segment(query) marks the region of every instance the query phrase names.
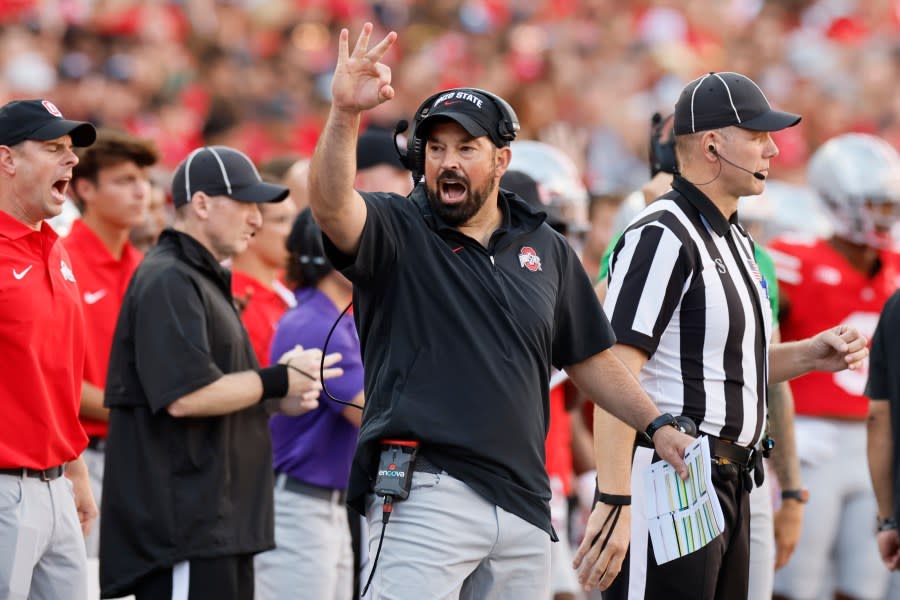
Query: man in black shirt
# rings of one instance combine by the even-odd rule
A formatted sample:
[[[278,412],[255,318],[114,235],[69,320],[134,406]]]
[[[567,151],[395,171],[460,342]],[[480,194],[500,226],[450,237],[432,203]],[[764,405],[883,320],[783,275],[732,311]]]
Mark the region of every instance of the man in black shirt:
[[[690,439],[657,419],[660,415],[621,363],[608,350],[615,340],[575,252],[523,200],[497,187],[512,155],[509,146],[518,126],[513,110],[501,99],[479,89],[449,90],[426,100],[417,112],[407,157],[418,183],[409,198],[387,193],[358,193],[352,189],[355,166],[354,149],[361,113],[393,97],[389,68],[378,62],[396,37],[393,33],[369,50],[370,24],[366,24],[351,55],[346,30],[342,31],[330,115],[310,167],[310,204],[326,238],[326,249],[333,263],[354,282],[354,312],[362,344],[367,402],[348,490],[348,502],[358,510],[368,509],[371,541],[386,533],[373,580],[378,598],[545,598],[549,595],[550,491],[543,460],[551,366],[565,368],[574,381],[610,411],[642,431],[652,422],[658,452],[684,472],[683,450]],[[383,439],[419,442],[420,452],[409,498],[389,508],[371,494]],[[394,515],[385,526],[383,513]]]
[[[870,398],[867,428],[868,465],[878,505],[877,544],[881,558],[886,568],[892,571],[900,570],[900,540],[897,518],[900,513],[900,480],[897,455],[900,445],[896,440],[900,430],[900,371],[896,367],[900,358],[900,338],[897,334],[900,329],[900,291],[894,293],[884,306],[872,342],[869,374],[865,395]]]
[[[125,296],[113,340],[104,404],[111,410],[105,468],[107,484],[102,509],[107,525],[101,532],[100,568],[103,597],[135,594],[137,599],[170,597],[248,599],[253,597],[253,555],[274,547],[271,445],[266,417],[275,410],[296,416],[316,407],[320,388],[319,373],[320,351],[296,348],[283,355],[278,364],[261,370],[233,302],[229,272],[219,263],[241,251],[262,223],[258,203],[283,201],[289,193],[286,187],[263,183],[248,157],[230,147],[214,146],[196,149],[179,166],[174,176],[173,193],[177,214],[175,229],[166,229],[134,275]],[[339,369],[325,369],[325,378],[341,374]],[[333,364],[340,355],[326,357],[325,366]]]

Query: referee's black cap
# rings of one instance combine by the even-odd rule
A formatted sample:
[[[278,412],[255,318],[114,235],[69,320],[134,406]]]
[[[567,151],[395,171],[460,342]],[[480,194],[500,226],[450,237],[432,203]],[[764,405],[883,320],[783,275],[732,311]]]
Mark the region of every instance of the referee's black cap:
[[[675,136],[731,126],[735,126],[754,131],[776,131],[796,125],[801,119],[800,115],[774,110],[757,84],[744,75],[733,72],[710,72],[689,83],[683,90],[675,106],[674,127]]]
[[[0,107],[0,145],[13,146],[26,140],[47,141],[56,139],[65,135],[70,135],[74,147],[88,147],[96,140],[96,130],[91,123],[64,119],[62,113],[51,101],[39,99],[11,101]]]

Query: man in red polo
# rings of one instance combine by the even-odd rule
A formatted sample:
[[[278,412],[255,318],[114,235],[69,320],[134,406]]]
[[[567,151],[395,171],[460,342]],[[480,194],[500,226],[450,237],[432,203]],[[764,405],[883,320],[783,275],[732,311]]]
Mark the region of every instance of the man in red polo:
[[[87,565],[83,534],[87,534],[97,514],[85,463],[80,456],[88,441],[78,419],[84,352],[84,321],[77,283],[69,255],[46,220],[60,213],[77,158],[72,147],[92,144],[96,134],[92,124],[65,120],[53,104],[45,100],[12,101],[0,108],[0,402],[4,413],[0,423],[0,598],[46,598],[87,599]]]
[[[93,493],[98,505],[101,501],[105,442],[107,433],[108,409],[103,407],[103,395],[111,343],[123,295],[134,271],[142,259],[142,254],[129,243],[129,230],[144,223],[150,198],[150,184],[148,170],[158,159],[158,153],[151,142],[123,133],[101,129],[94,144],[78,152],[79,161],[72,171],[71,192],[82,217],[74,222],[70,233],[63,243],[71,258],[71,264],[78,281],[85,320],[85,349],[84,378],[81,388],[80,419],[90,441],[84,456],[90,475]],[[87,539],[87,551],[89,558],[99,556],[99,519]]]

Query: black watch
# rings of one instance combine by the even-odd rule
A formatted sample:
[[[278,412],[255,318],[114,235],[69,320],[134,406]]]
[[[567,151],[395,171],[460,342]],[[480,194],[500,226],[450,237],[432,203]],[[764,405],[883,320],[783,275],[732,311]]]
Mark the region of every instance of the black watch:
[[[781,497],[782,501],[787,500],[794,500],[802,504],[806,504],[809,499],[809,491],[805,488],[798,489],[789,489],[781,491]]]
[[[877,522],[877,532],[881,532],[891,530],[897,530],[898,526],[897,519],[893,516],[891,516],[883,519],[879,518]]]
[[[676,418],[672,415],[668,413],[664,413],[653,420],[646,428],[643,435],[646,436],[646,441],[652,444],[654,434],[661,428],[667,426],[671,426],[679,430],[679,427]]]

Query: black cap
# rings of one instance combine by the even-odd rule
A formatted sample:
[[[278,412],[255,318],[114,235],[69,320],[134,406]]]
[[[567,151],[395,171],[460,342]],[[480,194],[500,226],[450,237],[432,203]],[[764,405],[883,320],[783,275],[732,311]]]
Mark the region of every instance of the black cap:
[[[776,131],[796,125],[801,119],[800,115],[773,110],[759,86],[746,76],[733,72],[711,72],[687,84],[675,105],[674,130],[675,136],[731,126],[735,126],[754,131]]]
[[[56,139],[69,134],[75,147],[88,147],[96,140],[96,132],[93,125],[87,122],[65,120],[56,106],[48,100],[32,99],[11,101],[0,107],[0,145],[12,146],[27,140],[47,141]]]
[[[211,196],[224,195],[238,201],[259,203],[280,202],[289,195],[289,189],[285,186],[263,182],[255,166],[247,156],[238,150],[224,146],[209,146],[196,149],[178,165],[174,175],[172,186],[173,200],[176,208],[188,203],[195,192],[202,191]]]
[[[362,170],[383,164],[406,170],[400,159],[394,144],[393,136],[389,131],[374,127],[368,129],[360,135],[357,145],[356,156],[358,170]]]
[[[418,126],[422,132],[428,131],[423,127],[440,118],[451,119],[459,124],[473,137],[489,136],[497,147],[503,147],[509,145],[509,140],[502,139],[499,132],[503,117],[495,103],[482,94],[470,89],[452,89],[439,96],[432,105],[427,115]]]
[[[546,222],[555,230],[565,233],[567,226],[565,220],[561,218],[557,208],[546,204],[542,201],[538,182],[525,172],[516,170],[507,170],[501,178],[500,183],[501,188],[516,194],[521,198],[534,210],[545,213],[547,217]]]

